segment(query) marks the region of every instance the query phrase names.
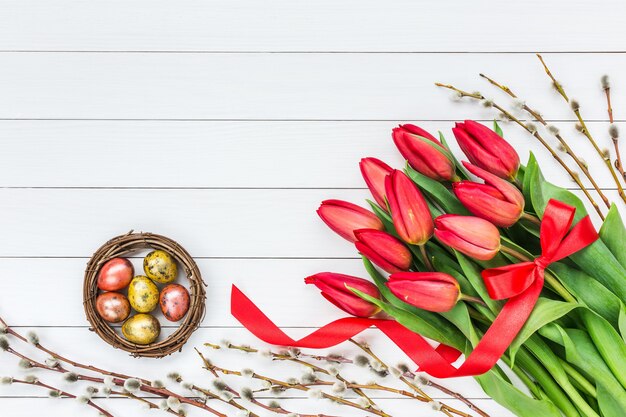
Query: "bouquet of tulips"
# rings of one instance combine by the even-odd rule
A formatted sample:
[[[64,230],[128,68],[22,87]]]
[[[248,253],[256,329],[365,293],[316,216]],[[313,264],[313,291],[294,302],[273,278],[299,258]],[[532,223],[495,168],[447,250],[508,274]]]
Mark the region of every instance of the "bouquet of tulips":
[[[374,201],[368,201],[372,211],[341,200],[324,200],[317,213],[334,232],[355,245],[373,281],[326,271],[307,278],[306,283],[316,285],[327,300],[355,317],[372,317],[382,311],[413,332],[452,347],[469,357],[506,305],[535,284],[538,270],[545,279],[521,328],[496,365],[487,372],[474,376],[487,394],[517,415],[525,417],[613,417],[626,416],[626,231],[615,204],[609,206],[598,235],[588,220],[584,205],[575,194],[546,181],[532,153],[526,165],[521,165],[517,152],[504,138],[496,121],[493,129],[471,120],[454,126],[453,134],[469,162],[458,163],[440,132],[439,139],[417,126],[406,123],[392,130],[393,141],[407,162],[405,170],[396,170],[376,158],[362,158],[360,169]],[[573,253],[551,247],[542,234],[554,227],[553,211],[563,209],[570,214],[558,238],[563,238],[573,224],[584,223],[592,236],[585,238],[576,226],[564,240],[574,245],[585,239],[590,239]],[[505,289],[501,273],[515,273],[519,288]],[[519,312],[513,307],[507,314],[515,315]],[[512,383],[511,370],[519,381]]]

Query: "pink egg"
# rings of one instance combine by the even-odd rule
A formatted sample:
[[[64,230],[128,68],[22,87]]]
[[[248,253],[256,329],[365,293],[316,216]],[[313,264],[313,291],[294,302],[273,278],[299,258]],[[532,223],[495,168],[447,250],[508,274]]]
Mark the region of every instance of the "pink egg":
[[[188,311],[190,303],[190,297],[186,288],[178,284],[170,284],[163,288],[160,295],[160,306],[163,313],[167,320],[175,322],[181,320]]]
[[[124,258],[113,258],[105,263],[100,269],[97,281],[97,287],[104,291],[115,291],[120,290],[128,286],[134,275],[134,268],[130,261]]]
[[[115,292],[107,292],[99,295],[96,300],[96,310],[101,317],[108,322],[117,323],[124,321],[130,315],[130,304],[127,298],[122,294]]]

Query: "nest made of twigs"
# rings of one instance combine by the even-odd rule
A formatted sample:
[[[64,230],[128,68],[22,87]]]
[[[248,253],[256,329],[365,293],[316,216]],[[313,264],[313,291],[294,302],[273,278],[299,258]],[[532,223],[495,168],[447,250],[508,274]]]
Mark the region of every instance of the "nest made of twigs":
[[[204,317],[205,311],[206,285],[203,281],[199,270],[195,262],[186,250],[173,240],[163,236],[151,233],[133,233],[132,231],[127,234],[118,236],[108,241],[95,252],[87,265],[85,273],[83,291],[85,314],[91,325],[91,330],[98,334],[103,340],[112,346],[126,351],[137,357],[160,358],[181,350],[191,335],[199,326]],[[97,278],[101,266],[112,258],[125,257],[135,252],[147,249],[156,249],[163,250],[172,255],[183,269],[189,281],[190,297],[190,304],[188,312],[179,324],[179,328],[166,339],[146,345],[139,345],[128,341],[118,334],[115,329],[96,312],[96,299],[98,295]]]

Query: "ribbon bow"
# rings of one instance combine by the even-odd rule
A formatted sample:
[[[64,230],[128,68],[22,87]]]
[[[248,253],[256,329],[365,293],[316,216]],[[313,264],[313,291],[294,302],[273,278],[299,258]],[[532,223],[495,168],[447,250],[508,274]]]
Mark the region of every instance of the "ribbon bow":
[[[509,299],[483,337],[459,368],[452,365],[462,354],[457,349],[441,344],[435,349],[420,335],[409,330],[393,320],[377,319],[347,318],[334,321],[299,340],[292,339],[281,330],[248,298],[234,285],[231,296],[231,313],[250,331],[265,342],[277,345],[313,348],[327,348],[347,340],[371,326],[376,326],[418,365],[419,370],[438,378],[442,378],[479,375],[488,371],[493,367],[513,341],[533,310],[544,284],[544,271],[550,264],[566,257],[594,242],[599,237],[587,215],[570,230],[575,214],[575,208],[551,198],[545,210],[540,230],[541,255],[531,261],[485,270],[482,275],[491,299]]]
[[[550,264],[566,257],[594,242],[598,237],[589,217],[585,216],[570,230],[575,214],[575,208],[553,199],[548,202],[541,224],[540,233],[540,239],[542,254],[530,262],[525,262],[486,270],[481,273],[491,299],[495,300],[510,298],[521,294],[536,283],[541,287],[544,277],[543,272]]]

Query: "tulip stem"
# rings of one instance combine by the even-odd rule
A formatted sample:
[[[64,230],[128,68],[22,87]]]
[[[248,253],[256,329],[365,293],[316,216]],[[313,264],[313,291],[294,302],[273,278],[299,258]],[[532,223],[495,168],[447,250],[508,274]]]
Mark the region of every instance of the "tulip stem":
[[[486,307],[487,306],[485,302],[481,299],[479,297],[475,297],[464,294],[460,294],[459,300],[475,303],[482,305]]]
[[[521,217],[521,218],[529,221],[536,225],[541,226],[541,220],[537,217],[528,213],[524,212]]]
[[[430,271],[434,271],[434,268],[431,261],[429,256],[426,250],[425,244],[421,245],[419,245],[420,252],[423,260],[427,269]]]

